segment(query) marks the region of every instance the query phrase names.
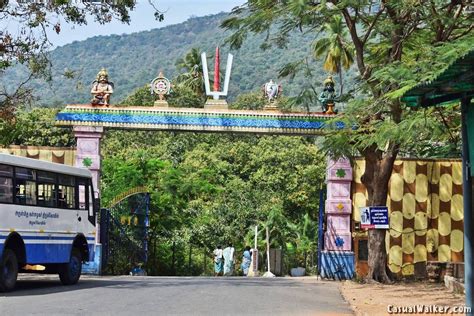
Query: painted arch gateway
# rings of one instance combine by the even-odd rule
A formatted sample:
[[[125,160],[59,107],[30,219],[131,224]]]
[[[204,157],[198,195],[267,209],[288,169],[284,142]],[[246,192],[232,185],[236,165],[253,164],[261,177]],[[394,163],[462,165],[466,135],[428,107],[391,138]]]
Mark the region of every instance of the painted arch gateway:
[[[330,124],[337,115],[316,112],[306,113],[288,113],[275,110],[269,111],[248,111],[225,109],[149,107],[103,106],[87,105],[69,105],[56,116],[56,125],[73,127],[74,132],[77,139],[77,150],[75,158],[75,166],[85,166],[85,160],[94,177],[94,186],[98,188],[101,167],[100,142],[105,128],[112,128],[130,130],[148,130],[235,133],[246,133],[276,135],[315,136],[323,135],[328,128],[345,128],[341,121]],[[351,207],[351,194],[352,168],[347,160],[342,159],[337,161],[328,161],[327,176],[328,193],[326,205],[328,228],[325,234],[324,250],[322,254],[322,274],[327,277],[338,279],[352,278],[354,273],[354,255],[352,247],[350,223]],[[99,273],[99,261],[88,271]]]

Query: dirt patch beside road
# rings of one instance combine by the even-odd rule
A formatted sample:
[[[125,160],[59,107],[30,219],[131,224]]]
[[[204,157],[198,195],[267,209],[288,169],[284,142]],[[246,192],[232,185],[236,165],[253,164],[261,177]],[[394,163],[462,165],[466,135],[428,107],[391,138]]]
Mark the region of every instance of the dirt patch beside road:
[[[402,314],[417,314],[416,310],[410,311],[409,308],[415,308],[422,305],[425,308],[434,308],[447,306],[450,308],[447,314],[451,313],[454,307],[465,306],[464,295],[451,293],[445,288],[443,284],[434,284],[421,282],[407,283],[397,283],[393,285],[371,284],[361,284],[351,281],[347,281],[341,284],[341,292],[346,301],[350,304],[356,315],[385,315],[389,314],[389,306],[391,304],[390,311],[403,311],[399,308],[405,307],[407,312]],[[430,314],[436,314],[433,309]]]

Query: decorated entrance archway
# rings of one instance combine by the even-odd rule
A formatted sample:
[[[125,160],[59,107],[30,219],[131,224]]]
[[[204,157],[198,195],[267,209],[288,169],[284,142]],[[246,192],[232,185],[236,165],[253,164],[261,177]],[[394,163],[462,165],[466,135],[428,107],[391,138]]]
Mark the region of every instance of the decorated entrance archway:
[[[224,109],[175,108],[163,107],[141,107],[78,105],[69,105],[56,116],[57,124],[61,126],[72,126],[77,140],[76,166],[87,167],[93,172],[95,188],[99,188],[100,170],[101,165],[100,144],[105,128],[111,128],[131,130],[149,130],[180,131],[226,133],[246,133],[276,135],[313,136],[322,135],[327,128],[343,128],[341,123],[331,127],[326,123],[336,115],[317,112],[307,113],[286,113],[275,110],[267,111],[248,111]],[[347,160],[341,159],[337,161],[328,160],[326,179],[327,183],[326,220],[326,227],[323,250],[321,254],[321,274],[325,277],[339,279],[352,278],[354,271],[354,259],[350,229],[352,168]]]
[[[72,126],[77,140],[76,166],[87,167],[92,171],[98,196],[100,195],[99,184],[101,166],[100,143],[105,128],[115,128],[131,130],[152,130],[233,133],[243,133],[298,136],[321,135],[326,128],[344,128],[342,121],[327,125],[329,120],[335,117],[335,98],[334,82],[330,76],[324,83],[324,89],[319,98],[325,112],[288,113],[279,111],[277,104],[282,91],[281,86],[271,80],[263,86],[263,91],[267,104],[263,111],[230,110],[225,99],[228,91],[233,59],[232,54],[228,55],[222,91],[220,84],[220,50],[216,47],[213,88],[211,92],[206,53],[201,56],[206,94],[209,97],[203,109],[197,108],[170,108],[166,100],[172,86],[170,81],[161,74],[151,82],[151,92],[158,97],[153,106],[145,107],[111,106],[110,99],[114,89],[113,83],[109,81],[107,71],[102,69],[93,83],[91,91],[93,98],[89,105],[69,105],[56,116],[58,126]],[[352,278],[354,271],[354,259],[350,229],[352,168],[346,159],[335,161],[328,160],[327,174],[326,229],[320,271],[323,276],[339,279]],[[96,242],[100,252],[99,238]]]

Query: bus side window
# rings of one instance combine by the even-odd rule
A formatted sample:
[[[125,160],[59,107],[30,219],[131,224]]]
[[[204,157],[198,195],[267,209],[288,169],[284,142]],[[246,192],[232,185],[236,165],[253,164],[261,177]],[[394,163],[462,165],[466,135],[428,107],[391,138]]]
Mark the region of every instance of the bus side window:
[[[0,202],[11,203],[13,203],[13,168],[10,166],[4,165],[0,165]]]
[[[78,191],[79,209],[82,210],[87,210],[88,208],[87,189],[86,182],[82,179],[80,179],[79,182],[78,187]]]
[[[49,172],[42,171],[38,171],[37,175],[38,193],[38,206],[56,207],[56,183],[55,185],[56,179],[56,174]]]
[[[16,204],[36,205],[37,201],[36,182],[36,172],[33,170],[25,168],[19,168],[15,168],[16,188]]]
[[[75,204],[76,199],[75,194],[75,177],[66,175],[58,175],[58,182],[59,183],[58,190],[58,207],[63,208],[73,209],[76,207]]]
[[[1,177],[0,178],[0,202],[4,202],[11,203],[13,202],[13,183],[11,178]]]

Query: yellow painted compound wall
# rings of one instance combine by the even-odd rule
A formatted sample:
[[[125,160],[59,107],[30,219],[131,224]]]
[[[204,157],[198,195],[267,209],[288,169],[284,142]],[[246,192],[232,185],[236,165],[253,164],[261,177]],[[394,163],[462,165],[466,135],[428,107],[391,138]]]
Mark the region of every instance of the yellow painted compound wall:
[[[415,274],[415,264],[428,261],[449,262],[463,262],[463,208],[462,185],[462,165],[461,160],[431,160],[419,161],[402,159],[396,161],[394,166],[389,184],[389,194],[387,202],[390,216],[390,228],[386,236],[386,242],[388,253],[388,263],[392,272],[407,275]],[[355,160],[352,190],[353,202],[353,221],[360,221],[359,207],[367,206],[367,192],[360,179],[365,169],[365,160]]]
[[[19,146],[14,145],[4,148],[0,148],[0,153],[5,153],[19,156],[32,158],[46,161],[64,164],[68,165],[73,166],[75,162],[75,148],[61,147],[52,147],[30,146]]]

